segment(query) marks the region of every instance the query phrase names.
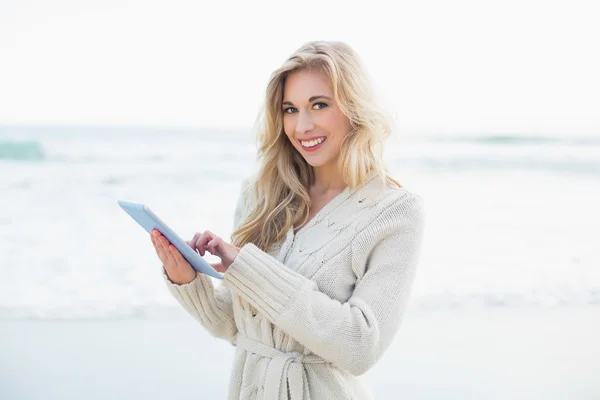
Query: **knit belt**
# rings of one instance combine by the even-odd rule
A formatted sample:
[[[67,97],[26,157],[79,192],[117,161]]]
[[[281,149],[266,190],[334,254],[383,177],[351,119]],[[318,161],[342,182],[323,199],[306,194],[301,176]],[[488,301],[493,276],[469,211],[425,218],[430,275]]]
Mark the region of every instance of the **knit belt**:
[[[271,359],[267,370],[264,388],[264,399],[287,400],[288,398],[284,389],[287,380],[289,387],[290,400],[304,400],[304,381],[303,364],[324,364],[329,362],[316,355],[304,355],[296,351],[292,352],[283,352],[243,335],[238,332],[236,339],[238,347],[259,356]],[[307,399],[311,398],[307,392]]]

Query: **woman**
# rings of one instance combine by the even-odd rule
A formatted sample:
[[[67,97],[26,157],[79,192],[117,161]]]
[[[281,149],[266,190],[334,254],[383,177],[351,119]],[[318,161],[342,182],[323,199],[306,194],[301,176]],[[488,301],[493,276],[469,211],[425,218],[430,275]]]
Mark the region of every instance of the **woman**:
[[[389,126],[383,113],[374,105],[369,84],[356,54],[349,46],[338,42],[312,42],[303,46],[273,73],[267,88],[265,107],[259,124],[260,168],[256,178],[244,181],[234,216],[235,230],[230,245],[210,231],[196,234],[189,244],[203,256],[208,251],[222,260],[213,266],[224,274],[223,284],[215,287],[208,276],[195,272],[174,247],[155,230],[150,236],[163,265],[168,287],[177,300],[215,336],[230,341],[237,349],[229,390],[229,399],[371,399],[368,388],[358,377],[375,364],[394,338],[407,302],[416,267],[423,229],[422,200],[389,177],[382,156],[381,142],[389,133]]]

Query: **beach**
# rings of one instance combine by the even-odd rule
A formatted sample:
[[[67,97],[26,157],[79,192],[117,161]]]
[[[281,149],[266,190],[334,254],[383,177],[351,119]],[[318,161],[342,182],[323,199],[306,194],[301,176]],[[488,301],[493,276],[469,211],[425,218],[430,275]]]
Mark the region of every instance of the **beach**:
[[[164,281],[164,269],[147,231],[119,206],[120,201],[143,204],[185,242],[206,230],[240,248],[251,242],[280,253],[281,265],[265,256],[247,258],[242,276],[249,276],[268,263],[271,282],[287,288],[280,271],[291,268],[299,287],[314,288],[294,322],[307,321],[321,348],[339,352],[338,338],[351,337],[382,357],[361,378],[376,400],[600,400],[600,57],[600,1],[450,1],[309,2],[97,1],[7,1],[0,1],[0,381],[0,400],[226,400],[236,347],[213,336],[180,305]],[[273,307],[265,290],[259,300],[243,279],[237,279],[244,311],[286,316],[300,301],[293,289],[281,294],[281,307]],[[402,186],[402,201],[385,210],[392,198],[356,186],[371,168]],[[274,374],[242,373],[242,400],[277,400],[252,398]],[[344,187],[358,190],[332,207],[358,206],[337,224],[323,207]],[[397,316],[389,312],[392,298],[403,300],[403,320],[392,343],[382,352],[387,324]],[[322,323],[328,292],[334,305],[350,311],[343,319],[326,318],[327,325],[362,327],[328,334]],[[257,208],[236,219],[246,182],[260,182]],[[276,242],[304,222],[298,216],[307,207],[316,229],[290,241],[284,250]],[[413,203],[423,209],[424,227],[419,249],[407,244],[416,235]],[[394,293],[376,275],[382,270],[397,272]],[[289,338],[306,345],[311,337],[299,332],[274,338],[284,346]],[[318,243],[326,230],[346,240],[347,248],[335,247],[336,238]],[[254,233],[260,229],[277,235],[271,249]],[[293,51],[314,46],[316,59]],[[255,320],[283,326],[280,319],[260,316]],[[303,170],[303,160],[314,167],[311,174],[290,175]],[[202,257],[211,264],[221,260],[207,251]],[[328,279],[318,270],[335,264]],[[352,345],[341,353],[355,361]],[[415,258],[416,269],[406,267]]]
[[[497,399],[591,400],[600,398],[600,344],[600,307],[586,307],[577,309],[497,309],[430,311],[408,311],[396,339],[377,365],[363,375],[377,399]],[[181,314],[171,318],[108,320],[0,320],[0,399],[44,399],[226,399],[229,374],[235,348],[225,341],[213,338],[191,317]]]
[[[243,180],[250,175],[256,150],[247,131],[177,130],[41,126],[36,128],[0,128],[0,311],[0,399],[225,399],[234,350],[230,344],[213,338],[179,306],[162,281],[160,264],[146,232],[119,208],[117,199],[145,203],[185,240],[206,229],[228,239],[233,227],[233,213]],[[421,256],[404,323],[390,349],[365,376],[377,399],[514,399],[575,400],[600,399],[600,326],[600,258],[598,254],[599,199],[599,138],[486,136],[460,136],[418,137],[389,143],[388,158],[392,175],[425,201],[426,227]]]

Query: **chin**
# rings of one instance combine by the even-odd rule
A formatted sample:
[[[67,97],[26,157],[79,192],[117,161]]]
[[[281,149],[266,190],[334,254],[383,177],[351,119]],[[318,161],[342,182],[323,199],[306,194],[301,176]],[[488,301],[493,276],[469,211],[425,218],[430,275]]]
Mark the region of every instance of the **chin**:
[[[317,168],[322,166],[324,164],[320,163],[316,163],[309,161],[311,160],[306,160],[309,165],[314,168]]]
[[[305,161],[311,166],[314,168],[316,168],[324,166],[328,164],[329,162],[326,160],[320,158],[316,158],[304,157]]]

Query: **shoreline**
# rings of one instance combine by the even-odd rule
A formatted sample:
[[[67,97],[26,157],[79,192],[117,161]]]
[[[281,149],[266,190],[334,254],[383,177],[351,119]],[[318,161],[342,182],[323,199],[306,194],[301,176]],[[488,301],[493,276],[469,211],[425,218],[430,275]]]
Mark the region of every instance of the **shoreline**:
[[[596,377],[600,367],[600,306],[578,308],[450,310],[438,311],[408,311],[395,340],[379,362],[363,376],[377,399],[570,399],[583,400],[600,398],[600,383]],[[0,399],[105,399],[135,398],[158,399],[226,399],[228,381],[235,349],[225,341],[211,337],[198,322],[188,315],[171,319],[59,320],[0,320]]]

